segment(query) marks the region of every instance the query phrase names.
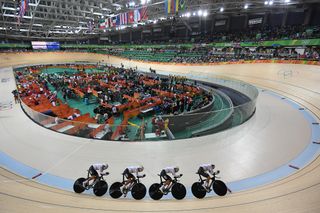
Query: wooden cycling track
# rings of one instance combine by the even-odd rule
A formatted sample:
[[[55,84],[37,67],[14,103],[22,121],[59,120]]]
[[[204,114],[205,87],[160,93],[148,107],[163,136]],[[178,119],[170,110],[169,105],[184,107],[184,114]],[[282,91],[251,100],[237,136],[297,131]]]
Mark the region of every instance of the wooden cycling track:
[[[80,195],[46,186],[23,178],[4,169],[0,168],[0,212],[273,212],[320,212],[320,158],[318,157],[307,166],[293,174],[276,182],[249,190],[229,194],[224,197],[212,197],[201,200],[189,199],[179,201],[171,200],[153,201],[149,200],[137,201],[127,199],[115,200],[108,198],[98,198],[87,195]],[[206,66],[194,66],[164,65],[130,61],[110,56],[85,53],[9,53],[0,55],[0,67],[6,67],[25,64],[57,63],[81,61],[95,62],[100,61],[135,66],[146,69],[152,68],[158,70],[170,70],[181,74],[191,71],[201,77],[216,75],[238,79],[275,92],[293,100],[307,108],[320,118],[320,67],[312,65],[270,64],[253,64]],[[289,70],[294,74],[288,79],[278,71]],[[273,155],[267,160],[272,161]]]

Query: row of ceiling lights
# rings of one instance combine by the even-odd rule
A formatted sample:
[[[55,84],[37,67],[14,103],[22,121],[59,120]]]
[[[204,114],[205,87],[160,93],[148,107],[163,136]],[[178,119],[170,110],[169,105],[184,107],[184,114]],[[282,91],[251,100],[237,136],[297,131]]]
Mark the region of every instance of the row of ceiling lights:
[[[192,16],[196,16],[196,15],[205,17],[208,16],[208,12],[206,11],[199,10],[196,12],[192,12],[194,13],[188,12],[186,13],[181,15],[181,17],[190,17],[192,14]],[[244,9],[248,9],[249,7],[248,3],[247,5],[246,3],[244,6]],[[225,11],[224,10],[224,7],[222,7],[218,10],[221,12]]]
[[[140,0],[141,5],[144,5],[151,2],[151,0]],[[270,1],[265,1],[264,4],[267,5],[273,5],[274,1],[273,3],[273,0],[268,0]],[[128,3],[128,6],[133,7],[137,4],[133,1],[132,1]],[[286,3],[290,3],[291,0],[282,0]],[[246,7],[248,7],[248,4],[245,4],[244,8],[247,9]]]
[[[265,0],[264,5],[273,5],[274,1],[272,0],[268,0],[270,1],[266,1]],[[284,3],[289,3],[292,1],[290,0],[284,0]]]
[[[146,4],[151,3],[151,0],[140,0],[140,5],[144,5]],[[133,1],[130,1],[127,5],[127,7],[135,7],[136,5],[137,4]],[[264,2],[265,5],[269,5],[270,6],[274,4],[274,1],[272,0],[268,0]],[[190,17],[191,15],[191,13],[189,12],[184,14],[183,13],[182,17]],[[206,16],[208,15],[207,12],[205,12],[201,14],[200,15],[198,10],[198,16]],[[249,7],[249,4],[246,3],[243,8],[246,9],[250,8]],[[283,0],[285,4],[286,3],[290,3],[292,1],[290,0]],[[220,7],[219,11],[222,12],[224,11],[224,7]],[[197,13],[193,12],[192,15],[195,16],[196,14]]]
[[[198,14],[198,16],[206,16],[209,14],[205,11],[206,12],[202,12],[200,9],[198,12],[199,13],[193,12],[192,14],[193,16],[197,16],[195,15]],[[267,5],[273,5],[274,2],[272,1],[265,1],[264,4]],[[183,13],[182,17],[190,17],[191,15],[191,13],[189,12],[184,14]],[[243,7],[244,9],[248,9],[249,8],[249,4],[245,4]],[[222,12],[224,11],[224,7],[220,7],[219,11]],[[290,0],[284,0],[285,3],[290,3]]]
[[[151,2],[151,0],[141,0],[140,3],[142,5],[144,5]],[[127,6],[128,7],[133,7],[137,4],[133,1],[132,1],[128,3]]]

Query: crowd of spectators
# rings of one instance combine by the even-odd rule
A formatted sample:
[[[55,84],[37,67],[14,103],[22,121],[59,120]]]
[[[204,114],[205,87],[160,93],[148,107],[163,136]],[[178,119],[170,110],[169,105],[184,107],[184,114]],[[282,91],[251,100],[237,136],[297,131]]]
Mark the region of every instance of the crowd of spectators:
[[[255,48],[256,47],[248,48],[238,48],[226,47],[228,48],[214,49],[205,51],[203,47],[200,52],[198,49],[200,56],[187,57],[185,56],[180,56],[181,53],[177,53],[176,57],[174,57],[170,62],[181,63],[196,63],[219,62],[233,61],[246,60],[263,60],[270,59],[291,60],[295,59],[300,60],[320,60],[319,56],[320,54],[320,47],[300,48],[287,48],[283,47],[279,48],[265,48],[261,47]],[[188,50],[187,53],[196,53],[196,50]]]
[[[37,79],[37,80],[30,77],[31,75],[29,74],[33,71],[26,68],[26,69],[16,72],[15,79],[16,77],[17,83],[18,81],[17,86],[19,93],[20,98],[28,98],[28,102],[32,103],[32,105],[36,106],[42,104],[43,100],[41,99],[45,99],[49,102],[50,102],[52,106],[56,106],[60,104],[57,98],[57,91],[50,91],[48,87],[48,83],[42,78]],[[29,80],[26,79],[28,78]]]
[[[227,32],[216,32],[211,35],[207,35],[204,37],[197,39],[197,42],[201,43],[220,42],[248,42],[253,41],[257,42],[262,41],[277,40],[300,39],[305,39],[320,38],[320,30],[318,26],[314,27],[300,26],[287,26],[285,27],[265,27],[258,29],[250,29],[239,31],[231,32],[225,33]]]
[[[255,42],[271,40],[277,40],[300,39],[305,39],[320,38],[320,26],[304,26],[300,25],[298,26],[294,26],[276,27],[268,26],[255,29],[249,28],[245,30],[229,31],[215,31],[210,34],[200,34],[192,36],[186,37],[168,37],[161,39],[155,39],[155,38],[140,40],[136,40],[131,42],[121,41],[114,41],[109,44],[125,44],[129,43],[138,45],[147,44],[172,44],[195,43],[201,43],[224,42],[246,42],[255,41]]]
[[[266,27],[259,29],[236,32],[226,32],[215,33],[212,35],[201,36],[191,40],[193,43],[192,47],[188,47],[177,45],[172,45],[162,48],[155,48],[151,46],[148,48],[140,47],[136,47],[129,49],[124,49],[122,46],[103,49],[61,49],[64,51],[85,51],[102,53],[141,60],[141,58],[137,57],[139,54],[144,55],[150,55],[150,57],[145,57],[142,60],[153,61],[162,61],[155,56],[160,53],[171,56],[166,58],[165,62],[186,63],[197,63],[220,62],[246,60],[269,59],[279,59],[284,60],[288,59],[305,60],[319,60],[320,48],[319,46],[309,47],[282,47],[278,46],[264,47],[241,47],[239,42],[260,42],[268,40],[276,40],[318,38],[320,38],[320,32],[319,27],[295,26],[289,26],[285,27]],[[232,46],[218,48],[207,44],[211,42],[231,42]],[[11,52],[16,51],[31,51],[27,48],[22,49],[6,49],[5,51]],[[175,44],[179,44],[179,42],[191,42],[189,41],[175,40],[170,41]],[[135,51],[137,55],[123,54],[125,52],[129,52],[131,51]],[[154,41],[158,44],[162,44],[161,41]],[[138,42],[139,45],[144,43]]]
[[[139,59],[139,56],[149,56],[142,60],[151,61],[160,61],[161,58],[157,57],[161,52],[163,56],[165,54],[171,55],[167,62],[182,63],[200,63],[221,62],[245,60],[265,60],[269,59],[288,60],[305,60],[320,61],[320,47],[316,46],[308,47],[229,47],[217,48],[206,46],[197,46],[199,47],[187,48],[181,48],[171,47],[164,49],[154,48],[150,48],[146,50],[142,49],[137,49],[125,50],[117,48],[118,49],[109,49],[107,54],[113,55],[117,55],[122,57],[126,57],[130,59]],[[134,50],[134,54],[124,54],[123,52],[131,53],[129,52]]]
[[[136,99],[133,100],[142,101],[150,98],[150,104],[154,101],[151,97],[156,97],[161,99],[162,104],[155,107],[153,111],[159,114],[178,114],[200,108],[208,104],[212,99],[212,95],[202,89],[193,83],[187,83],[186,77],[170,76],[168,78],[156,76],[149,76],[136,72],[132,69],[117,68],[111,66],[105,68],[105,72],[87,74],[83,73],[70,73],[64,72],[60,73],[48,74],[43,73],[39,75],[38,79],[54,87],[56,91],[61,92],[70,98],[74,98],[73,88],[81,91],[84,95],[84,99],[88,98],[93,95],[93,91],[97,91],[99,105],[94,112],[99,123],[103,123],[112,116],[116,116],[125,109],[121,105],[125,106],[128,103],[134,101],[123,95],[126,95]],[[163,92],[169,96],[162,95]],[[195,88],[192,90],[189,88]]]

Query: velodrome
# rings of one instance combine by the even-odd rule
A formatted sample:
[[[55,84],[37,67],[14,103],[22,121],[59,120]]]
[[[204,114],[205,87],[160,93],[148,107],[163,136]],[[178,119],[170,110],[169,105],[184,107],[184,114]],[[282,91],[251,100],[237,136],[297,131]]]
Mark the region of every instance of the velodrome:
[[[128,144],[81,139],[56,133],[34,124],[21,110],[20,105],[14,105],[13,109],[1,111],[1,151],[22,163],[46,173],[63,174],[70,179],[83,175],[86,168],[92,161],[109,160],[113,162],[110,172],[119,175],[123,166],[129,163],[144,163],[150,178],[145,184],[149,185],[156,180],[155,169],[169,163],[164,159],[174,156],[177,163],[183,162],[182,168],[185,175],[184,183],[189,186],[197,177],[191,175],[199,162],[213,160],[222,172],[221,176],[227,183],[259,175],[285,165],[301,153],[310,143],[316,149],[318,145],[312,143],[311,127],[299,112],[280,99],[274,98],[273,93],[280,97],[284,97],[304,108],[319,122],[320,106],[319,66],[315,65],[268,63],[250,63],[227,65],[191,65],[152,63],[124,59],[107,55],[87,53],[57,52],[47,53],[1,53],[1,68],[32,64],[44,64],[86,61],[95,63],[99,61],[117,65],[123,63],[125,67],[137,67],[141,70],[147,70],[151,67],[161,73],[170,73],[184,75],[194,79],[210,81],[212,77],[230,78],[250,83],[261,89],[256,115],[242,126],[213,135],[177,141],[173,144],[169,142],[150,144],[138,143]],[[281,179],[249,189],[233,192],[224,197],[210,197],[202,200],[188,199],[182,201],[164,200],[158,202],[147,200],[137,202],[127,199],[113,200],[109,197],[97,198],[90,195],[77,195],[71,192],[47,186],[29,178],[24,178],[10,172],[10,168],[1,168],[1,211],[8,212],[21,212],[21,207],[27,212],[40,210],[46,212],[60,211],[67,212],[116,212],[213,212],[217,211],[230,212],[266,212],[275,211],[290,212],[294,211],[317,212],[319,208],[319,157],[316,153],[310,160],[306,166]],[[12,73],[10,71],[0,73],[11,77],[10,87],[1,88],[1,96],[11,100],[11,90],[14,85]],[[102,148],[118,151],[121,161],[113,157],[108,150],[104,155]],[[283,70],[290,70],[293,75],[286,77],[282,74]],[[157,161],[153,161],[155,149],[159,155]],[[117,179],[116,175],[110,179],[110,183]],[[315,129],[319,132],[319,127],[315,125]],[[167,149],[175,149],[168,153]],[[160,156],[167,152],[167,156]]]

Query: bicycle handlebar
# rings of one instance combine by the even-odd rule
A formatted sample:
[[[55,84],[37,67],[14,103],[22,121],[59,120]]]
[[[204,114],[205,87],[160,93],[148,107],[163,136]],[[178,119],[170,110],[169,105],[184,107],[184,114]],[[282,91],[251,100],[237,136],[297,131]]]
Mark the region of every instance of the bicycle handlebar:
[[[183,176],[183,174],[181,174],[177,177],[175,178],[179,178]],[[162,175],[158,174],[156,175],[160,176]]]
[[[138,175],[137,178],[143,178],[147,175],[145,174],[141,175]]]
[[[110,174],[109,172],[107,172],[99,174],[102,176],[106,176]]]

